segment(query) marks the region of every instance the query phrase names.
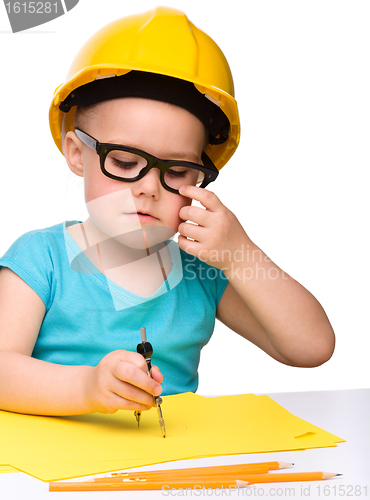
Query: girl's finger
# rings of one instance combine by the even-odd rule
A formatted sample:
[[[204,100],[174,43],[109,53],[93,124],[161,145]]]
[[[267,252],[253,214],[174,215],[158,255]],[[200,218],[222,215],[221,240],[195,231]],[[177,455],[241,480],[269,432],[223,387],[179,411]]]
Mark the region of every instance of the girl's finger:
[[[202,232],[204,233],[205,228],[194,224],[184,222],[179,224],[178,229],[179,233],[183,236],[187,238],[191,238],[193,240],[197,241],[201,241],[202,236]]]
[[[152,365],[151,371],[151,375],[154,380],[159,383],[162,383],[163,380],[163,376],[158,367],[154,365]]]
[[[158,396],[162,392],[162,388],[158,382],[148,375],[148,373],[143,371],[138,367],[130,363],[123,363],[118,364],[114,369],[113,374],[115,378],[119,380],[120,382],[129,384],[132,388],[138,389],[150,395],[154,396]],[[123,390],[127,386],[122,386]],[[128,399],[132,399],[130,396]]]

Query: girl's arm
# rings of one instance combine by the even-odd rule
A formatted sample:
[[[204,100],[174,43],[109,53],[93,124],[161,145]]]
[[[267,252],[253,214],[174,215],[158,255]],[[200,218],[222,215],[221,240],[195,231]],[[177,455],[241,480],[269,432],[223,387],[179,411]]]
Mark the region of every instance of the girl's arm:
[[[204,261],[208,264],[222,270],[229,282],[218,304],[217,317],[230,328],[262,349],[277,360],[288,365],[303,367],[312,367],[325,363],[333,354],[335,343],[334,332],[322,306],[311,293],[272,262],[250,239],[234,214],[224,206],[213,192],[194,186],[188,186],[179,189],[182,194],[198,201],[206,208],[187,206],[181,208],[179,215],[184,221],[190,220],[191,224],[184,222],[180,224],[178,241],[180,248]]]
[[[320,303],[301,285],[281,270],[270,261],[264,265],[260,262],[255,267],[253,262],[238,263],[234,270],[241,269],[247,269],[251,275],[255,272],[259,272],[261,277],[250,278],[246,284],[236,273],[226,272],[229,282],[219,302],[217,309],[217,318],[228,327],[243,337],[255,344],[276,360],[291,366],[304,367],[313,367],[321,365],[330,359],[335,345],[335,337],[329,321]],[[276,279],[269,279],[267,273],[273,268]],[[266,278],[262,277],[262,272],[266,272]]]
[[[160,394],[162,377],[158,369],[154,367],[152,374],[153,378],[148,377],[146,362],[140,354],[121,350],[112,352],[105,356],[97,367],[59,365],[32,358],[32,353],[45,313],[45,305],[36,292],[11,270],[3,267],[0,271],[0,409],[22,413],[45,415],[65,415],[82,414],[97,411],[105,413],[114,413],[118,409],[147,410],[154,405],[152,396]]]

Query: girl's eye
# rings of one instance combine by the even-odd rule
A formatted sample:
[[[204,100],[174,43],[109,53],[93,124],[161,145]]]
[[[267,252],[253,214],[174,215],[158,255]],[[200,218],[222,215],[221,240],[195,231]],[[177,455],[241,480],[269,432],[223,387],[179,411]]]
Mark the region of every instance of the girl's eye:
[[[129,169],[134,168],[137,166],[137,162],[129,161],[123,161],[113,158],[111,160],[114,166],[118,167],[122,169]]]
[[[185,177],[188,171],[189,170],[184,170],[178,171],[180,170],[167,169],[166,173],[173,177]]]

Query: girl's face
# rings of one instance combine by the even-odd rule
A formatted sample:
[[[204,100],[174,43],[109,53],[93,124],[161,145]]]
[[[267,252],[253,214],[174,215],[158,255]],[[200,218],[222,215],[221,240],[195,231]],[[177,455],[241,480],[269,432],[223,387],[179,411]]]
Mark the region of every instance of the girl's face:
[[[178,214],[181,208],[192,203],[189,198],[165,190],[160,182],[160,171],[156,168],[151,169],[142,179],[131,183],[121,182],[105,176],[101,170],[99,157],[95,151],[81,142],[73,132],[69,132],[66,137],[66,158],[70,167],[76,174],[84,176],[85,199],[89,216],[89,223],[99,232],[134,247],[143,239],[142,235],[145,228],[145,238],[150,238],[149,245],[164,241],[175,234],[181,221]],[[197,118],[185,109],[159,101],[139,98],[122,98],[103,102],[93,107],[81,120],[81,125],[77,120],[77,126],[100,142],[135,147],[162,159],[191,161],[200,164],[205,138],[204,126]],[[136,241],[134,235],[142,237]],[[142,216],[138,213],[149,214],[149,216]]]

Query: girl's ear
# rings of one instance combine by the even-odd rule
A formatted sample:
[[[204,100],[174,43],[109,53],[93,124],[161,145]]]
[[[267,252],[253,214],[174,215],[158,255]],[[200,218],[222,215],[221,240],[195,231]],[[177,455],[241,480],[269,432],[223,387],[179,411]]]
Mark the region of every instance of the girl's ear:
[[[82,142],[73,131],[69,131],[66,135],[64,141],[64,149],[63,149],[67,164],[72,172],[81,177],[83,177],[83,173],[82,150],[83,144]]]

